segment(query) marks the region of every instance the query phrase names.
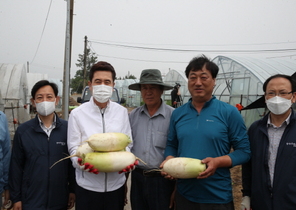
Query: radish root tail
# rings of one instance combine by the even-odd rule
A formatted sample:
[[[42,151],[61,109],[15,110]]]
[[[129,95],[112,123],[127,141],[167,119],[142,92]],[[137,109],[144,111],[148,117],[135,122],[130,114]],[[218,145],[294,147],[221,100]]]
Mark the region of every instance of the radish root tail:
[[[142,160],[140,158],[136,157],[136,160],[138,160],[145,165],[147,165],[147,163],[146,163]]]
[[[72,155],[67,157],[66,157],[59,160],[53,164],[50,168],[50,169],[58,163],[64,160],[74,157],[78,156],[76,155]]]

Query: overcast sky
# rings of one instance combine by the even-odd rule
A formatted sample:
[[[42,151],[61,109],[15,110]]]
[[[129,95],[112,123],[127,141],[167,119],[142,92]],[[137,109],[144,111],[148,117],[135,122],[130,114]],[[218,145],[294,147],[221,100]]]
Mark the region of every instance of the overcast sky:
[[[211,58],[220,55],[230,56],[269,57],[284,57],[296,59],[296,0],[161,0],[76,0],[74,4],[71,74],[71,78],[75,76],[78,54],[83,54],[84,46],[84,36],[88,37],[88,46],[99,58],[112,64],[117,72],[117,76],[123,77],[129,73],[139,78],[141,70],[149,68],[158,68],[165,74],[171,69],[184,71],[185,67],[192,58],[203,53]],[[49,77],[62,79],[63,75],[67,3],[63,0],[0,0],[0,63],[30,63],[30,72],[39,73],[47,73]],[[275,50],[269,53],[263,53],[259,50]]]

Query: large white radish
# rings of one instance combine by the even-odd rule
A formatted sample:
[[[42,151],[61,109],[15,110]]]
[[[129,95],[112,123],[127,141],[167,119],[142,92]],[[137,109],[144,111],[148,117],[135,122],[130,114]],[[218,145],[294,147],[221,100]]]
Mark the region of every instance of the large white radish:
[[[86,143],[81,145],[77,148],[77,149],[75,154],[64,158],[59,160],[60,161],[55,162],[50,168],[51,168],[58,163],[64,160],[72,157],[76,157],[83,158],[87,153],[94,152],[94,150]]]
[[[118,172],[122,170],[128,166],[134,164],[137,158],[135,157],[133,153],[125,151],[120,151],[118,152],[94,152],[88,153],[81,159],[83,159],[83,163],[88,163],[94,166],[94,168],[98,169],[99,172]]]
[[[98,133],[90,136],[86,141],[93,150],[103,152],[119,151],[124,150],[131,141],[128,135],[127,135],[123,133]]]
[[[86,143],[81,145],[77,148],[76,153],[74,156],[70,156],[70,157],[74,157],[76,156],[80,158],[82,158],[84,154],[85,156],[87,153],[94,152],[94,150],[89,146],[90,145]]]
[[[180,178],[184,179],[191,178],[197,178],[200,173],[206,170],[206,164],[201,163],[201,160],[192,158],[178,157],[167,160],[163,166],[163,171],[167,173],[171,176],[175,178]]]

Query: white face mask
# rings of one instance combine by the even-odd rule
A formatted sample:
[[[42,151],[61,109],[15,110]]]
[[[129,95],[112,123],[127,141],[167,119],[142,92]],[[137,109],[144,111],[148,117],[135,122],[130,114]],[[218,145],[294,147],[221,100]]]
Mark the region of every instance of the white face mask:
[[[112,86],[102,85],[97,85],[93,86],[93,96],[97,102],[104,103],[108,101],[111,97],[113,92],[113,88]]]
[[[273,114],[278,115],[284,114],[290,108],[292,104],[291,100],[287,99],[277,96],[274,97],[270,99],[266,100],[267,107]]]
[[[55,102],[56,100],[52,102],[46,101],[45,101],[38,103],[37,104],[35,100],[36,108],[36,109],[38,113],[39,114],[43,116],[47,116],[51,114],[55,111]]]

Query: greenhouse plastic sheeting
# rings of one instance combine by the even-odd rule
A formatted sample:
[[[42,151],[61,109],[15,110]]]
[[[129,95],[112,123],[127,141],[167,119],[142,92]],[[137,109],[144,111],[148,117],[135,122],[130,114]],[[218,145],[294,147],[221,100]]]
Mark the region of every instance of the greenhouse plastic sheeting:
[[[184,72],[185,71],[174,70],[170,70],[165,76],[163,80],[166,83],[170,85],[175,86],[177,82],[178,83],[181,85],[180,89],[181,97],[183,104],[187,102],[191,97],[187,87],[187,81],[188,81]],[[171,91],[173,90],[167,90],[163,95],[163,99],[166,100],[171,100]]]
[[[2,111],[6,114],[8,121],[10,133],[11,137],[13,137],[16,129],[18,125],[30,119],[28,112],[28,106],[27,106],[28,89],[26,73],[25,64],[10,64],[0,63],[0,87],[2,99],[4,106]],[[16,124],[12,123],[16,120],[17,122]]]
[[[123,90],[122,91],[122,99],[123,97],[126,101],[126,106],[131,107],[137,107],[141,105],[141,95],[140,91],[137,91],[128,89],[128,86],[131,84],[136,83],[140,80],[136,79],[125,79],[122,85]]]
[[[124,80],[115,80],[115,86],[114,86],[118,91],[119,97],[122,98],[123,92],[123,86]]]
[[[243,105],[244,107],[252,103],[263,95],[263,84],[268,77],[277,74],[281,74],[292,75],[296,69],[296,61],[291,59],[267,59],[261,58],[239,57],[234,56],[230,57],[222,56],[217,56],[212,60],[219,66],[219,72],[216,79],[216,85],[214,89],[214,95],[220,100],[228,103],[234,106],[237,104]],[[261,118],[268,111],[264,108],[258,108],[260,109],[255,109],[243,111],[241,113],[245,121],[247,128],[256,120]]]

